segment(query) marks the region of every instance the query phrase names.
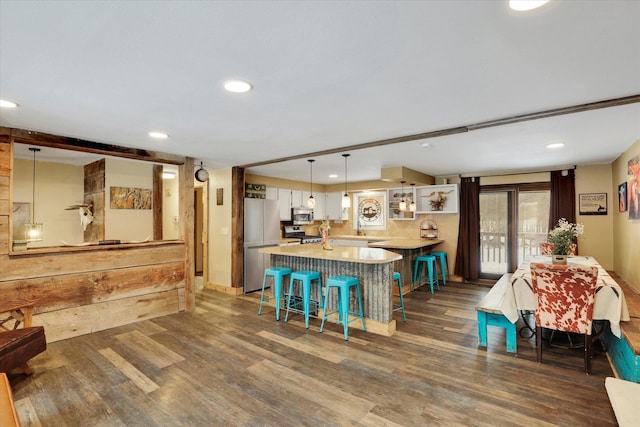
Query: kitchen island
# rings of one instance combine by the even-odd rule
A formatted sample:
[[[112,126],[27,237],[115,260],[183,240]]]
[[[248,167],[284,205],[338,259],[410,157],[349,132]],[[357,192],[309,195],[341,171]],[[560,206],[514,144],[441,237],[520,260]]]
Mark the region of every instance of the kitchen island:
[[[430,253],[433,247],[443,242],[443,240],[435,239],[410,239],[400,238],[398,239],[391,239],[379,242],[372,242],[367,245],[372,248],[381,248],[402,255],[402,259],[395,262],[395,271],[400,272],[403,283],[403,294],[410,291],[413,278],[413,271],[416,257],[422,255],[426,255]]]
[[[394,263],[402,258],[400,254],[380,248],[354,247],[349,246],[335,247],[331,250],[324,250],[320,244],[311,244],[296,246],[278,246],[261,248],[260,252],[271,255],[271,264],[275,266],[290,267],[293,271],[304,270],[311,270],[320,272],[324,282],[327,278],[338,275],[346,275],[358,277],[362,291],[365,321],[367,332],[388,336],[392,335],[396,329],[396,323],[392,316],[392,298]],[[334,311],[337,305],[337,296],[334,291],[328,300],[329,310]],[[352,312],[358,306],[353,294],[350,305]],[[319,300],[314,286],[312,293],[312,299]]]

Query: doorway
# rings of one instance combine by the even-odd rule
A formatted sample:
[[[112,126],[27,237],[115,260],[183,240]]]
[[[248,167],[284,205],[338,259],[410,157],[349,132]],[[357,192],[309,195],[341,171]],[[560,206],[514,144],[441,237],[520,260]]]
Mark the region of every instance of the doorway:
[[[496,279],[505,273],[515,271],[518,265],[533,256],[540,254],[540,243],[546,241],[548,233],[548,224],[550,201],[550,192],[549,183],[532,183],[481,187],[480,196],[480,233],[481,239],[480,262],[480,277],[490,279]]]

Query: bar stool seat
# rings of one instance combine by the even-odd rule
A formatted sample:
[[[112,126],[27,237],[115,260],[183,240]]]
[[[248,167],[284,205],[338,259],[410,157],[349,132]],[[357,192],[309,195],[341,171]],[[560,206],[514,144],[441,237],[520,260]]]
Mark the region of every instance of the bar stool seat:
[[[405,313],[404,301],[403,296],[403,288],[402,283],[401,276],[399,272],[394,272],[393,275],[393,280],[396,281],[398,287],[400,303],[398,307],[394,308],[393,311],[400,311],[402,312],[403,320],[405,323],[407,321]]]
[[[323,302],[322,281],[320,273],[316,271],[304,270],[292,272],[290,279],[289,288],[287,297],[285,322],[288,322],[289,312],[291,309],[295,312],[304,314],[305,318],[305,327],[309,329],[309,321],[311,301],[311,286],[313,281],[317,281],[319,298],[314,304],[316,309],[319,307],[323,307]],[[301,294],[302,298],[302,309],[299,305],[299,301],[294,298],[293,305],[291,299],[294,292],[294,285],[296,281],[302,282],[302,290]]]
[[[366,332],[365,320],[364,322],[362,295],[359,279],[356,277],[340,275],[331,277],[325,282],[326,290],[324,304],[323,316],[320,331],[322,333],[327,316],[333,314],[338,313],[338,323],[343,325],[344,335],[345,340],[348,340],[348,326],[350,322],[355,320],[360,319],[362,323],[362,330]],[[338,296],[337,307],[335,311],[327,312],[330,291],[335,287],[338,291]],[[351,288],[356,288],[357,300],[359,306],[357,312],[349,311],[350,298],[349,298]],[[349,320],[349,314],[356,315],[353,319]]]
[[[448,259],[447,252],[441,251],[431,251],[430,254],[439,258],[440,262],[440,272],[442,279],[444,285],[446,285],[447,278],[450,278],[448,263]]]
[[[276,311],[276,320],[280,320],[280,311],[282,304],[282,292],[283,280],[285,276],[290,276],[292,272],[292,268],[282,267],[272,267],[265,269],[264,274],[258,315],[261,315],[263,304],[264,303],[275,307]],[[268,277],[271,277],[273,281],[272,290],[272,297],[267,296],[265,299],[265,290]]]
[[[414,268],[414,272],[412,286],[412,292],[414,289],[416,281],[420,287],[422,283],[422,277],[425,264],[427,268],[429,277],[430,288],[432,295],[434,292],[434,281],[439,289],[439,283],[437,271],[434,278],[434,273],[436,269],[436,257],[433,255],[423,255],[421,256],[417,256],[415,261]]]

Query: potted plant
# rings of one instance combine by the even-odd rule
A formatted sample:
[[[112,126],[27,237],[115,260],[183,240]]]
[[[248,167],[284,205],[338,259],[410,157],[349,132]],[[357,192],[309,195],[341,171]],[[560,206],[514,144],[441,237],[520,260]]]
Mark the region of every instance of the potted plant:
[[[571,246],[577,237],[582,234],[584,230],[584,226],[580,224],[569,223],[565,218],[561,218],[556,226],[549,234],[548,240],[553,246],[552,263],[557,264],[566,264],[568,255],[570,252]]]

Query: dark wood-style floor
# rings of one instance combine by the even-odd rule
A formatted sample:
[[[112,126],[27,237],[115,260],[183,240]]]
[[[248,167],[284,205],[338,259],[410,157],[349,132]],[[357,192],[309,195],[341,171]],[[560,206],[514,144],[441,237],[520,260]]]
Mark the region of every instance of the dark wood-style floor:
[[[406,297],[408,323],[403,324],[397,311],[398,331],[393,337],[382,337],[351,328],[349,342],[344,341],[340,325],[330,324],[321,335],[317,318],[307,331],[300,316],[294,316],[288,323],[275,321],[274,308],[267,308],[257,317],[258,294],[237,298],[205,289],[198,294],[196,311],[159,318],[50,344],[47,351],[31,361],[36,374],[30,377],[11,377],[17,408],[24,426],[216,426],[220,425],[295,426],[367,425],[371,426],[532,425],[616,425],[604,385],[605,377],[614,375],[605,354],[598,354],[593,362],[593,376],[584,375],[581,350],[544,349],[544,364],[536,364],[534,341],[519,338],[517,356],[506,353],[504,331],[489,326],[489,348],[478,348],[475,306],[488,291],[485,287],[450,282],[433,296],[423,287]]]

